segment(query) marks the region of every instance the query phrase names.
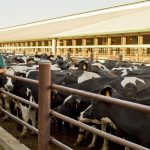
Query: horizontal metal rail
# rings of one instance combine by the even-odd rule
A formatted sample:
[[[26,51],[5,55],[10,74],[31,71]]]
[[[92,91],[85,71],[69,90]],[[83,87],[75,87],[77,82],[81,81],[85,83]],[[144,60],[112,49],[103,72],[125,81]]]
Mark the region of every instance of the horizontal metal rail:
[[[22,125],[25,126],[32,131],[35,131],[33,132],[38,133],[38,129],[32,126],[25,122],[13,115],[2,108],[0,108],[1,111],[6,114],[11,118]]]
[[[60,148],[64,150],[73,150],[73,149],[65,145],[59,141],[52,137],[50,137],[50,141],[54,144],[58,146]]]
[[[38,85],[40,83],[36,80],[30,79],[16,76],[15,75],[5,74],[6,76],[11,78],[15,79],[26,82],[36,84]]]
[[[2,108],[0,108],[0,112],[1,111],[6,114],[11,118],[16,121],[16,122],[21,124],[21,125],[25,126],[32,131],[35,131],[33,132],[38,133],[38,129],[28,124],[15,116],[8,112]],[[65,150],[73,150],[71,148],[65,145],[54,138],[52,137],[50,137],[50,141],[56,145],[60,148],[64,149]]]
[[[25,99],[10,93],[5,91],[6,90],[0,89],[1,92],[19,101],[32,106],[33,107],[38,109],[38,104],[31,102]]]
[[[61,114],[56,112],[57,111],[50,110],[50,114],[56,117],[72,124],[79,127],[89,131],[90,132],[91,132],[99,136],[107,139],[118,144],[129,147],[129,148],[139,150],[150,150],[150,149],[137,144],[131,142],[126,140],[113,135],[107,133],[97,129],[85,124],[70,118]]]
[[[68,92],[72,94],[76,94],[82,96],[96,100],[97,100],[113,104],[124,107],[136,110],[143,112],[150,113],[150,106],[148,106],[140,104],[127,101],[118,99],[117,98],[107,97],[105,96],[92,93],[80,90],[66,87],[54,84],[52,84],[52,88],[63,91]]]
[[[80,49],[85,48],[109,48],[107,47],[112,48],[150,48],[150,44],[130,44],[126,45],[79,45],[71,46],[73,45],[67,46],[56,46],[56,50],[58,48],[82,48]],[[8,49],[35,49],[39,48],[44,49],[44,48],[48,49],[47,48],[51,49],[54,47],[52,46],[3,46],[5,47],[0,47],[0,49],[5,49],[3,50]]]

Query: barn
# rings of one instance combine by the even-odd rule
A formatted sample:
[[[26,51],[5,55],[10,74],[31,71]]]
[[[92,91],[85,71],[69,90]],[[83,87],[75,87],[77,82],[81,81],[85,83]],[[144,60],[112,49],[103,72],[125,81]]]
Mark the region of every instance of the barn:
[[[66,56],[70,53],[71,57],[90,58],[92,53],[94,59],[119,59],[119,57],[123,57],[124,60],[139,61],[150,61],[150,23],[148,18],[150,18],[150,1],[142,1],[133,3],[107,8],[66,16],[31,23],[7,28],[0,29],[0,50],[5,53],[10,53],[28,55],[32,56],[32,55],[45,53],[50,54]]]

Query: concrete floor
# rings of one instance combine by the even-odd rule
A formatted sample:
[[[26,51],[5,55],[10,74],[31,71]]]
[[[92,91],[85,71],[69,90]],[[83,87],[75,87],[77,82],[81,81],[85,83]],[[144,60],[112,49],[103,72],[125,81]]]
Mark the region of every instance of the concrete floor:
[[[15,138],[5,130],[1,127],[0,128],[0,150],[31,150]]]

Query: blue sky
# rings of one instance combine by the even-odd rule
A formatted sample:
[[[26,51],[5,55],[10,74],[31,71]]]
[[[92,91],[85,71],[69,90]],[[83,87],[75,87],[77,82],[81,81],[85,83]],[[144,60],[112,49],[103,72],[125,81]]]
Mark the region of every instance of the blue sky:
[[[0,5],[0,28],[4,28],[17,25],[48,19],[72,14],[77,13],[103,8],[129,3],[140,1],[141,0],[1,0]]]

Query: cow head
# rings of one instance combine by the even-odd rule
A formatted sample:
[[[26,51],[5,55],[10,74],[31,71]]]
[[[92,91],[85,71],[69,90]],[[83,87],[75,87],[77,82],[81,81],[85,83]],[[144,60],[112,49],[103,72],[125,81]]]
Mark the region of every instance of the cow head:
[[[7,78],[7,82],[5,84],[5,89],[9,91],[13,89],[12,79],[9,77],[5,77]],[[9,67],[7,67],[6,74],[13,75],[14,75],[14,71],[13,68]]]
[[[71,95],[67,97],[62,105],[58,107],[57,111],[62,114],[73,118],[76,119],[78,119],[76,118],[80,115],[80,111],[81,112],[87,108],[87,105],[88,107],[91,103],[91,100],[87,100],[86,98],[86,100],[79,96],[73,95]]]
[[[111,86],[108,85],[104,86],[105,87],[101,90],[100,94],[103,95],[108,96],[112,96],[112,92],[113,90]]]

